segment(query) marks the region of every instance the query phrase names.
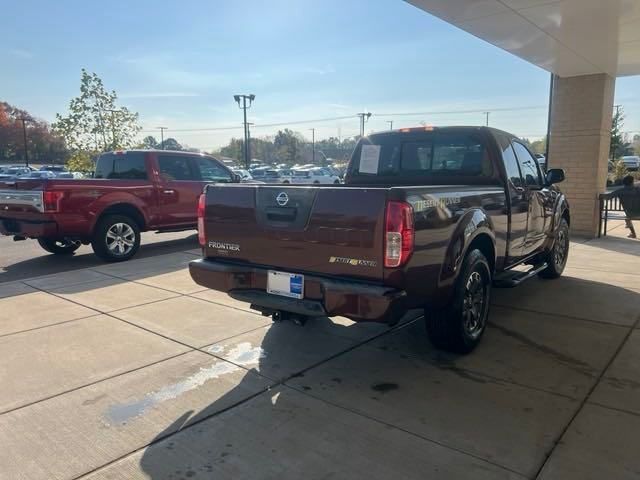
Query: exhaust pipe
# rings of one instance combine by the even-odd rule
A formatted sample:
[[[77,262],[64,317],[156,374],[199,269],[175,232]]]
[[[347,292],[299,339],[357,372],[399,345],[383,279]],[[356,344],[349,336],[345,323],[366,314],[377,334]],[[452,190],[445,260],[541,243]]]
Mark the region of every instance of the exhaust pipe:
[[[22,236],[18,235],[14,235],[13,237],[13,241],[23,241],[27,240],[27,237]]]

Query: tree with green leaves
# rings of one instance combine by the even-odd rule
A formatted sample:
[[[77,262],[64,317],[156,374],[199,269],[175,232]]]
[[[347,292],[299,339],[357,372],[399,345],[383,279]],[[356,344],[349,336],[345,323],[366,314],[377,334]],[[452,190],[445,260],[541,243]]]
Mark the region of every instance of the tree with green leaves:
[[[135,138],[141,128],[138,124],[138,113],[132,112],[123,106],[118,106],[116,92],[107,90],[96,73],[90,73],[82,69],[80,88],[80,95],[70,101],[68,115],[64,116],[56,113],[56,121],[53,125],[54,130],[63,137],[68,147],[75,157],[81,157],[90,152],[95,153],[104,150],[112,150],[130,148],[136,144]]]
[[[154,136],[148,135],[150,136],[146,136],[138,146],[138,148],[149,149],[155,149],[159,148],[159,146],[158,142],[155,138]]]
[[[625,135],[622,131],[625,117],[623,106],[618,106],[612,120],[611,135],[610,156],[612,160],[618,159],[624,155],[628,155],[631,151],[630,143],[626,141]]]

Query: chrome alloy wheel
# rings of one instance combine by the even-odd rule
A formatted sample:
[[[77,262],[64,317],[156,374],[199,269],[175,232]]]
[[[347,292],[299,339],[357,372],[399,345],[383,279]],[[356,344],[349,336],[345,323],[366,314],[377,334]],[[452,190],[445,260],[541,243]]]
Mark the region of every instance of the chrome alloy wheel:
[[[106,234],[106,244],[109,251],[116,256],[125,256],[135,247],[135,233],[131,226],[125,223],[114,223],[109,229]]]

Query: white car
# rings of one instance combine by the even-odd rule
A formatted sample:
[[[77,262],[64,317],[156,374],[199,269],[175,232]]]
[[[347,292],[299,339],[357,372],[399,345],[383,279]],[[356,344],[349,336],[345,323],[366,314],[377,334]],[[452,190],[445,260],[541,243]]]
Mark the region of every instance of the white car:
[[[640,157],[638,156],[622,156],[622,161],[627,169],[627,170],[636,171],[640,169]]]
[[[233,168],[232,171],[240,176],[241,180],[253,180],[253,178],[250,172],[246,170],[242,169]]]
[[[341,182],[339,177],[326,168],[316,167],[317,168],[299,169],[293,170],[293,176],[292,183],[297,184],[340,184]]]

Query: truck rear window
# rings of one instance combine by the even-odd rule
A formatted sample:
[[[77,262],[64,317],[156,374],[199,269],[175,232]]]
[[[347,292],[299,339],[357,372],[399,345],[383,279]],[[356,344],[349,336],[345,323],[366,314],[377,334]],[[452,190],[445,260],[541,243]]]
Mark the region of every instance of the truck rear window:
[[[147,171],[145,163],[145,156],[144,152],[127,152],[123,153],[107,153],[100,156],[96,164],[95,178],[116,179],[141,180],[147,179]]]
[[[418,135],[390,134],[373,135],[361,139],[354,152],[349,167],[349,173],[352,178],[395,177],[401,176],[422,177],[479,177],[490,178],[493,174],[493,165],[487,149],[481,139],[472,134],[444,133],[429,132]]]

